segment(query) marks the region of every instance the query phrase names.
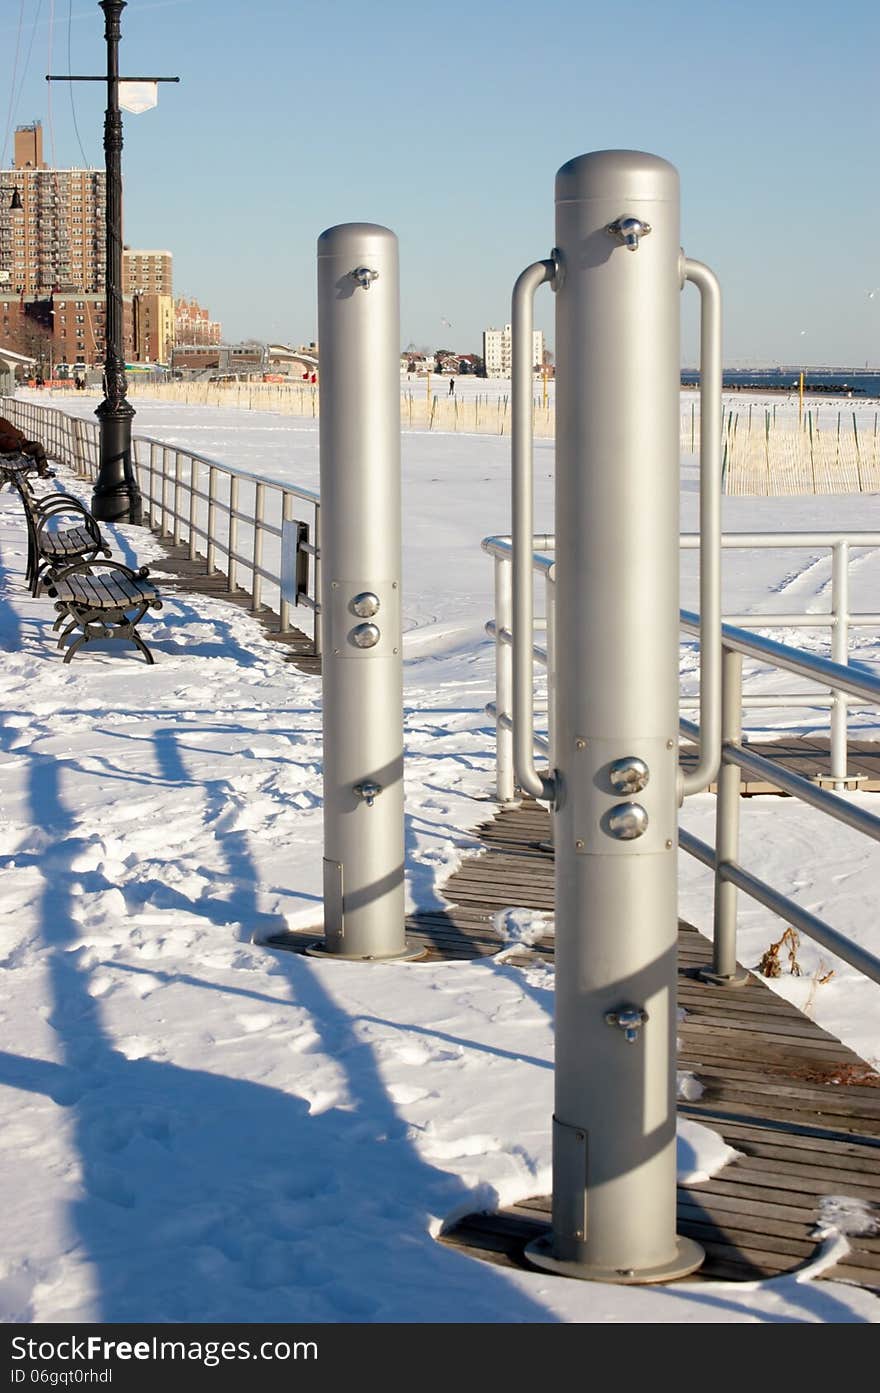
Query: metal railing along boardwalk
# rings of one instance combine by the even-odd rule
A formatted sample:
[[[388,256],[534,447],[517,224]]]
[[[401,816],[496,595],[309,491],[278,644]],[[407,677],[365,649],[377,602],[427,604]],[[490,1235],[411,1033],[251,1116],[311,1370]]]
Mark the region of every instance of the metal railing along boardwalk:
[[[312,610],[314,652],[320,654],[320,501],[318,492],[238,469],[186,448],[144,436],[132,437],[132,459],[143,500],[145,521],[158,535],[188,548],[190,561],[204,556],[208,575],[225,570],[230,595],[244,589],[251,594],[251,609],[258,613],[264,605],[264,583],[279,606],[279,632],[290,632],[294,603]],[[61,461],[79,475],[95,481],[98,472],[99,424],[35,403],[5,397],[2,412],[27,434],[42,440],[49,457]],[[267,556],[266,537],[278,543]],[[292,561],[290,581],[285,575],[285,560]]]
[[[847,788],[847,705],[880,708],[880,676],[848,664],[850,631],[855,626],[880,627],[880,613],[850,613],[848,594],[849,548],[880,546],[880,537],[871,533],[745,533],[724,535],[722,546],[749,548],[829,548],[832,555],[831,606],[825,614],[738,614],[722,625],[722,763],[717,786],[715,847],[711,847],[684,829],[679,829],[679,846],[715,872],[713,980],[732,985],[739,981],[736,965],[736,891],[741,890],[874,981],[880,983],[880,960],[739,864],[740,787],[742,771],[767,778],[784,791],[853,830],[880,842],[880,817],[748,748],[743,742],[743,656],[816,685],[825,692],[781,694],[773,705],[831,704],[831,780],[836,788]],[[516,800],[513,768],[511,542],[509,537],[490,537],[481,544],[495,562],[495,617],[485,629],[496,642],[496,699],[486,710],[495,719],[497,739],[497,797],[504,804]],[[555,646],[564,640],[555,623],[553,537],[534,537],[533,571],[545,580],[547,643],[533,646],[534,662],[548,670],[548,736],[536,736],[535,747],[553,761],[553,674]],[[832,631],[832,659],[746,631],[744,623],[757,627],[829,627]],[[682,609],[679,622],[684,633],[700,634],[700,616]],[[685,738],[699,745],[700,726],[682,717],[679,727]],[[697,537],[681,537],[684,548],[699,546]],[[752,705],[768,705],[768,696],[755,696]]]

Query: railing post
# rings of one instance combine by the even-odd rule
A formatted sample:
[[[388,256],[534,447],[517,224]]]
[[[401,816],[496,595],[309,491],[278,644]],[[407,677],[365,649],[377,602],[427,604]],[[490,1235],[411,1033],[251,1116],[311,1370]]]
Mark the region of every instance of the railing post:
[[[190,497],[189,520],[188,554],[190,561],[195,561],[197,554],[197,536],[196,529],[197,523],[198,489],[199,473],[197,459],[190,457]]]
[[[498,801],[504,804],[516,804],[513,762],[513,733],[502,721],[503,717],[512,718],[513,686],[513,654],[511,646],[503,642],[500,636],[504,629],[512,631],[512,606],[511,563],[508,557],[494,556],[495,599],[494,603],[496,631],[495,646],[496,670],[496,792]]]
[[[284,597],[283,589],[279,587],[279,632],[283,634],[290,630],[290,612],[292,607],[290,601]],[[284,521],[292,521],[294,517],[294,503],[293,496],[286,491],[282,489],[282,532]]]
[[[163,444],[161,456],[161,513],[160,536],[165,537],[169,534],[168,517],[169,510],[168,503],[168,489],[169,479],[167,466],[168,462],[168,446]]]
[[[547,675],[548,742],[549,748],[548,752],[549,766],[552,771],[556,767],[555,730],[555,715],[557,643],[555,563],[553,570],[545,573],[545,596]]]
[[[676,1035],[679,575],[680,238],[678,173],[670,164],[647,153],[614,150],[584,155],[563,166],[556,179],[556,621],[557,625],[555,719],[556,1044],[552,1232],[526,1248],[531,1262],[561,1275],[625,1284],[668,1281],[693,1271],[704,1258],[700,1245],[676,1233]]]
[[[405,940],[401,564],[399,352],[399,286],[397,237],[387,228],[358,222],[329,228],[318,239],[318,315],[321,352],[320,467],[323,635],[324,941],[314,949],[336,958],[371,960],[416,956]]]
[[[252,572],[252,597],[251,610],[255,613],[261,610],[262,578],[259,569],[262,565],[263,539],[263,529],[262,525],[265,487],[263,483],[257,482],[255,490],[254,526]]]
[[[314,506],[314,562],[313,577],[315,608],[313,612],[313,647],[315,656],[320,657],[323,652],[323,617],[322,594],[322,518],[320,501],[316,499]]]
[[[832,581],[831,604],[834,623],[832,630],[831,652],[832,660],[843,665],[848,664],[849,626],[849,546],[846,540],[837,540],[832,547]],[[848,701],[845,693],[834,690],[830,721],[830,771],[835,791],[846,789],[848,772]]]
[[[740,815],[741,771],[738,765],[724,761],[722,753],[722,761],[717,777],[714,903],[714,935],[712,968],[700,974],[707,980],[726,986],[743,985],[748,979],[748,973],[737,970],[736,955],[737,917],[737,888],[724,879],[722,870],[725,863],[738,861]],[[722,655],[722,745],[740,745],[742,738],[742,654],[725,648]]]
[[[155,455],[157,446],[152,440],[149,447],[148,466],[148,493],[147,498],[149,510],[149,524],[152,531],[156,532],[156,512],[157,514]]]
[[[230,477],[230,500],[228,554],[228,593],[234,594],[237,588],[237,558],[238,536],[239,506],[239,477],[236,473]]]
[[[209,576],[214,574],[215,568],[215,557],[216,547],[214,530],[216,507],[216,470],[213,465],[209,464],[208,469],[208,506],[207,529],[206,562],[206,571]]]
[[[181,538],[181,524],[182,520],[180,504],[181,486],[181,458],[180,451],[175,451],[175,461],[173,495],[174,502],[173,507],[173,544],[179,547]]]

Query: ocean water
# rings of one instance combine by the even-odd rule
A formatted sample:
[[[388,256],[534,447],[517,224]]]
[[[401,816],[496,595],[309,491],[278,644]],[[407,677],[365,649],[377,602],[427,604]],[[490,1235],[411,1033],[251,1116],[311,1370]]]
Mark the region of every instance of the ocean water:
[[[814,395],[823,394],[844,398],[853,397],[880,399],[880,370],[842,369],[838,370],[804,369],[804,390]],[[753,369],[723,370],[723,385],[725,389],[748,389],[760,391],[797,391],[800,368],[775,368],[771,369]],[[698,381],[698,373],[694,370],[681,370],[682,386],[695,386]]]

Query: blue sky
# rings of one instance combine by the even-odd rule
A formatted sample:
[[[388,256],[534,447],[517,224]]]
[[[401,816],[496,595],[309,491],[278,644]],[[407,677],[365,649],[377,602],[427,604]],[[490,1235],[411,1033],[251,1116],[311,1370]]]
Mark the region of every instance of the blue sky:
[[[479,351],[481,329],[509,319],[510,290],[519,271],[552,247],[554,171],[569,157],[597,148],[639,148],[667,157],[682,173],[684,249],[717,269],[725,294],[727,363],[880,363],[880,194],[878,188],[880,9],[875,0],[853,0],[839,9],[817,0],[626,1],[615,5],[559,0],[547,8],[517,0],[476,0],[470,6],[351,0],[131,0],[123,12],[122,72],[181,76],[180,85],[161,87],[158,110],[125,119],[125,239],[131,245],[174,252],[176,293],[195,295],[223,323],[226,337],[315,337],[315,241],[324,227],[362,219],[391,226],[401,243],[402,343]],[[5,0],[0,25],[4,75],[0,106],[3,127],[41,119],[59,165],[82,164],[68,86],[53,85],[50,128],[46,81],[51,23],[53,72],[71,71],[100,73],[104,67],[103,15],[95,0]],[[103,86],[74,84],[77,124],[88,163],[102,165]],[[684,359],[694,359],[696,314],[689,289],[684,306]],[[552,339],[552,295],[541,293],[536,320]],[[22,26],[14,88],[10,93],[21,8]]]

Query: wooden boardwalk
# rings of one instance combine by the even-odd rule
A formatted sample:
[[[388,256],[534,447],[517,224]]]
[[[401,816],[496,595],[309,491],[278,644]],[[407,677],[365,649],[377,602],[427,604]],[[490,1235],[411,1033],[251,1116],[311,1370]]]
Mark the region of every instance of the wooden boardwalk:
[[[835,1195],[862,1201],[874,1215],[876,1232],[850,1238],[851,1253],[827,1275],[880,1290],[880,1074],[753,976],[745,987],[733,990],[707,985],[696,974],[711,958],[711,943],[691,925],[680,924],[678,1000],[687,1013],[679,1028],[679,1069],[694,1077],[703,1090],[698,1099],[679,1102],[679,1113],[712,1127],[741,1157],[708,1182],[679,1189],[679,1231],[700,1241],[708,1253],[700,1278],[751,1279],[795,1270],[817,1252],[815,1231],[822,1196]],[[512,905],[553,910],[553,856],[546,848],[551,821],[537,804],[526,804],[520,811],[500,813],[479,828],[487,853],[465,861],[444,888],[454,906],[447,915],[414,915],[409,924],[410,938],[423,943],[432,957],[463,956],[499,951],[490,920],[496,909]],[[497,1213],[469,1215],[443,1236],[443,1242],[495,1263],[525,1265],[522,1248],[549,1224],[549,1197],[537,1196]],[[553,938],[549,935],[517,959],[553,959]]]
[[[150,567],[162,591],[200,594],[217,598],[252,613],[260,623],[267,637],[281,644],[286,650],[286,658],[303,671],[312,674],[320,674],[322,661],[312,653],[312,639],[295,627],[283,634],[279,632],[280,616],[266,604],[254,613],[251,609],[251,592],[238,589],[230,593],[227,574],[219,570],[207,575],[205,557],[190,560],[187,546],[175,545],[167,536],[158,537],[165,551],[163,559]]]
[[[828,737],[803,734],[784,736],[769,740],[753,740],[747,743],[755,753],[779,763],[789,770],[809,780],[831,787],[830,744]],[[880,791],[880,742],[876,739],[850,738],[848,742],[847,772],[850,790]],[[742,772],[741,794],[746,797],[762,794],[780,794],[781,790],[771,781],[756,778]],[[684,768],[696,763],[696,754],[692,745],[684,744],[681,748],[681,763]],[[710,791],[716,790],[713,783]]]
[[[702,1093],[678,1104],[680,1113],[712,1128],[740,1155],[709,1182],[678,1189],[678,1230],[700,1241],[708,1254],[702,1270],[687,1280],[768,1277],[795,1270],[816,1254],[820,1201],[830,1195],[861,1201],[874,1220],[874,1232],[850,1237],[850,1254],[825,1275],[880,1290],[880,1077],[862,1060],[752,976],[746,986],[732,991],[704,984],[696,974],[711,958],[710,942],[691,925],[680,924],[678,994],[686,1015],[679,1028],[679,1068],[696,1079]],[[425,960],[468,959],[496,953],[503,946],[491,924],[495,910],[515,905],[552,912],[555,903],[549,814],[534,802],[517,809],[492,816],[478,829],[485,851],[465,860],[443,888],[450,908],[415,914],[406,923],[409,940],[425,949]],[[549,1197],[536,1196],[495,1213],[467,1215],[440,1240],[475,1257],[502,1265],[525,1266],[524,1245],[549,1227]],[[230,595],[224,574],[206,575],[204,558],[190,562],[186,549],[166,541],[162,588],[208,594],[250,610],[249,594]],[[828,740],[792,736],[760,744],[760,752],[811,778],[827,780],[830,772]],[[267,636],[285,645],[289,660],[306,673],[320,673],[320,660],[311,654],[311,641],[299,631],[279,635],[277,614],[264,606],[258,615]],[[880,742],[851,740],[849,771],[864,789],[880,789]],[[554,942],[551,934],[507,961],[553,960]],[[273,946],[301,952],[315,933],[274,939]],[[780,791],[743,778],[743,795]]]

